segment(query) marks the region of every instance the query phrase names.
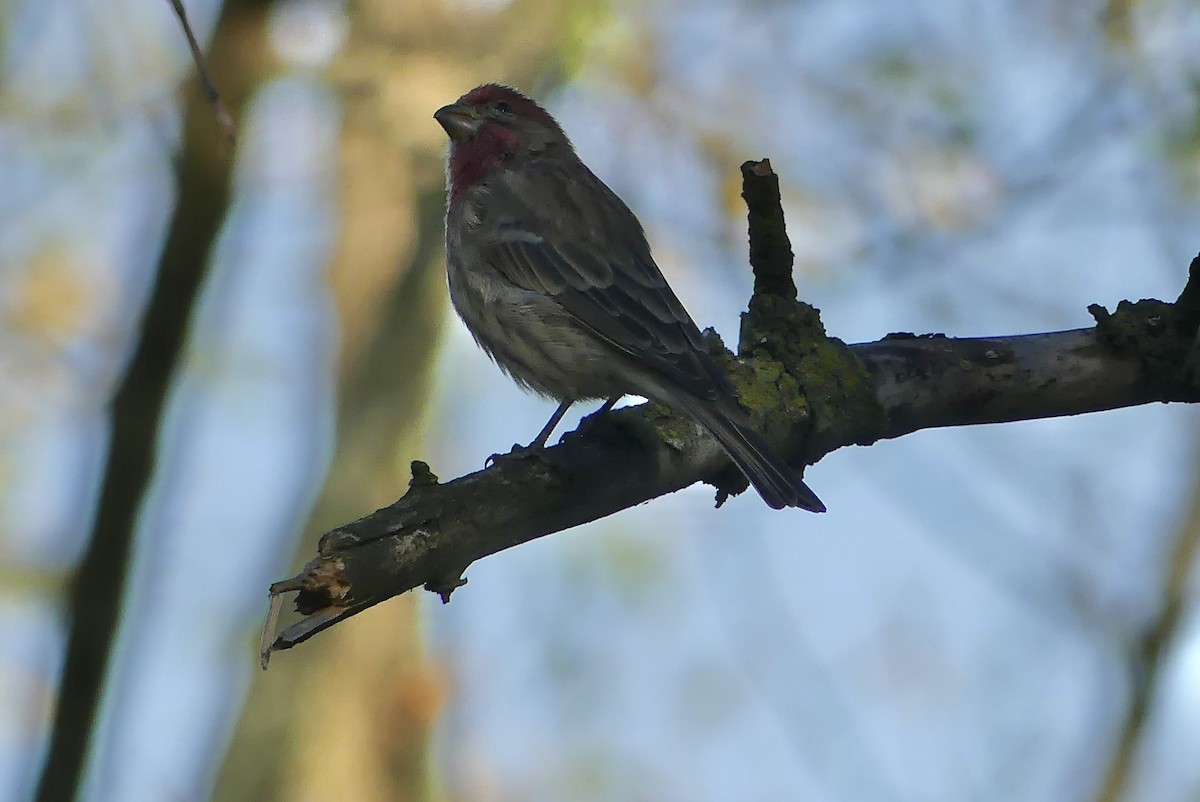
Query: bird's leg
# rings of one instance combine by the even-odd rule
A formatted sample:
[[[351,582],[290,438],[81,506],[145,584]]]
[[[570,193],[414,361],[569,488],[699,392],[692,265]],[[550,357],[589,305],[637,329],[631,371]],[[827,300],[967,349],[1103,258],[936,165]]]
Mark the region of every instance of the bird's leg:
[[[614,395],[605,401],[605,402],[593,415],[598,416],[611,411],[615,405],[624,395]]]
[[[623,396],[621,393],[610,397],[594,412],[584,418],[579,428],[580,431],[606,420],[605,416]]]
[[[567,399],[562,401],[547,423],[532,442],[522,450],[528,451],[535,451],[543,449],[549,437],[569,408],[573,403],[573,399]]]
[[[560,404],[546,424],[531,443],[525,447],[516,443],[508,454],[494,454],[488,457],[485,463],[486,468],[502,459],[515,458],[519,459],[537,456],[543,451],[547,440],[572,404],[574,403],[573,399],[565,399]]]

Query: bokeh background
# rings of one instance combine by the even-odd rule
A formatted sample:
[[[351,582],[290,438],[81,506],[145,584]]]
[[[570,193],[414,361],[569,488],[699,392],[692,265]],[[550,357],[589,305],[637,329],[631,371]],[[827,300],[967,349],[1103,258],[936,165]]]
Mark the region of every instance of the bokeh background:
[[[391,600],[256,668],[255,646],[269,585],[310,557],[317,534],[400,496],[416,457],[448,480],[537,431],[553,404],[523,395],[489,364],[448,310],[441,262],[443,137],[431,112],[487,79],[512,83],[545,100],[589,164],[640,213],[662,268],[696,318],[733,342],[750,287],[737,165],[768,156],[781,176],[801,295],[821,308],[830,333],[857,342],[898,330],[996,336],[1090,325],[1087,304],[1177,295],[1200,241],[1200,9],[1193,0],[1011,0],[1007,2],[824,0],[190,0],[185,3],[239,127],[236,147],[225,139],[197,86],[185,40],[167,0],[3,0],[0,4],[0,800],[66,800],[75,782],[56,756],[87,739],[79,799],[121,802],[180,800],[865,800],[1200,801],[1200,647],[1195,556],[1200,536],[1200,414],[1164,405],[1056,420],[928,432],[830,455],[807,474],[831,513],[771,512],[750,494],[716,511],[702,486],[479,562],[450,606],[425,593]],[[102,638],[105,606],[118,613],[111,650]],[[79,703],[101,682],[94,722]],[[91,585],[71,582],[86,563]]]

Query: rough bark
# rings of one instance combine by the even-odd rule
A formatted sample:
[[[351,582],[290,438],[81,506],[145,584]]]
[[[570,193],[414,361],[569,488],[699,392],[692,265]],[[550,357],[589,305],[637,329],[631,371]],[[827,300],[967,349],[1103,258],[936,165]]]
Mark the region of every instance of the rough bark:
[[[750,250],[756,289],[743,320],[738,359],[727,353],[710,331],[713,352],[725,359],[743,402],[779,448],[797,464],[814,462],[839,447],[898,437],[926,428],[1002,422],[1087,413],[1154,402],[1200,400],[1195,339],[1200,313],[1200,257],[1192,261],[1190,281],[1177,302],[1122,301],[1114,314],[1093,305],[1094,328],[1007,337],[960,339],[939,335],[891,334],[878,341],[850,346],[826,336],[817,310],[795,299],[790,252],[779,206],[777,180],[766,161],[743,165],[744,195],[750,209]],[[414,462],[409,492],[393,504],[322,535],[317,556],[296,577],[271,585],[272,607],[263,641],[263,660],[387,598],[421,586],[448,598],[473,560],[596,519],[703,480],[716,486],[719,502],[747,486],[714,441],[699,427],[649,403],[590,419],[538,458],[501,460],[487,469],[441,484],[424,463]],[[283,593],[296,592],[296,609],[306,617],[274,637],[274,624]]]

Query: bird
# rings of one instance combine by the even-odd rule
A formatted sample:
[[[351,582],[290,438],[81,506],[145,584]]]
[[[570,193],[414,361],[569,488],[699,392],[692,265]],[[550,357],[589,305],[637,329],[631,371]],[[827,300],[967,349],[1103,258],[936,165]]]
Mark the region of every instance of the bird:
[[[539,452],[569,407],[577,401],[607,399],[599,411],[606,412],[624,395],[644,396],[699,424],[710,433],[771,508],[796,507],[823,513],[827,508],[799,476],[751,425],[728,377],[706,349],[701,332],[666,281],[654,258],[640,222],[626,204],[582,162],[562,128],[541,105],[512,87],[491,83],[476,87],[433,115],[449,138],[447,161],[446,259],[449,294],[454,308],[479,345],[517,385],[559,402],[559,407],[524,453]]]

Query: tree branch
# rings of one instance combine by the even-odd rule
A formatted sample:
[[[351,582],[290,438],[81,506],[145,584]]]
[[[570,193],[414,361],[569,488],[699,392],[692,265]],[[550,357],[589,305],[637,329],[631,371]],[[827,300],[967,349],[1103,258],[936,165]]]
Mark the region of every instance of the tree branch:
[[[836,448],[902,436],[921,429],[1072,415],[1161,401],[1200,401],[1200,361],[1193,352],[1200,304],[1193,302],[1200,288],[1200,256],[1192,262],[1188,287],[1175,305],[1157,301],[1121,302],[1115,313],[1091,306],[1097,325],[1088,329],[1009,337],[959,339],[936,335],[892,334],[876,342],[850,346],[826,336],[817,311],[789,294],[791,254],[779,209],[777,180],[766,161],[743,166],[757,288],[743,319],[738,359],[727,352],[713,332],[707,332],[713,353],[724,360],[742,400],[770,438],[794,463],[812,463]],[[274,637],[274,615],[264,631],[262,657],[264,668],[270,652],[290,647],[378,602],[423,585],[447,600],[471,562],[510,547],[605,516],[703,480],[716,486],[719,502],[747,485],[705,430],[651,403],[588,419],[540,459],[501,461],[489,468],[441,485],[424,463],[414,462],[409,492],[393,504],[323,535],[317,556],[296,577],[271,585],[272,609],[277,612],[281,593],[296,592],[296,609],[306,617]]]
[[[181,0],[168,0],[178,18],[188,43],[206,99],[213,110],[215,118],[231,144],[236,143],[236,126],[208,70],[203,51],[196,38]]]

